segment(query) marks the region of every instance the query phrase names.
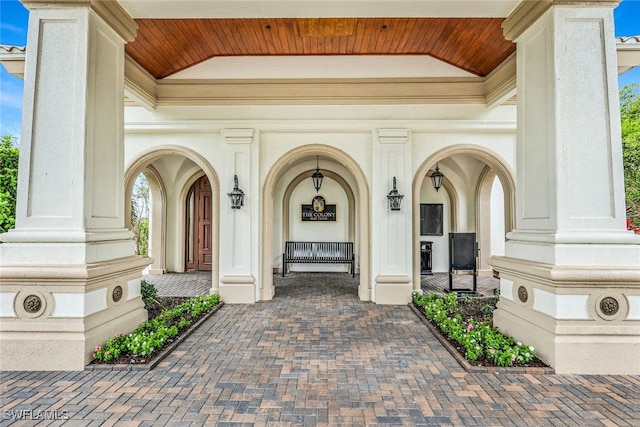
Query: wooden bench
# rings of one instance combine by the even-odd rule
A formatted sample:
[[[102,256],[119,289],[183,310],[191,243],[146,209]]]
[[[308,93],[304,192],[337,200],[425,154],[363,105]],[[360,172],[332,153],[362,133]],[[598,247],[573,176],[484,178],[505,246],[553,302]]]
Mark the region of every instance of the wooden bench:
[[[355,257],[353,251],[353,242],[300,242],[286,241],[285,250],[283,254],[283,263],[282,276],[284,277],[287,270],[287,264],[296,263],[324,263],[351,264],[351,269],[352,277],[355,277]]]

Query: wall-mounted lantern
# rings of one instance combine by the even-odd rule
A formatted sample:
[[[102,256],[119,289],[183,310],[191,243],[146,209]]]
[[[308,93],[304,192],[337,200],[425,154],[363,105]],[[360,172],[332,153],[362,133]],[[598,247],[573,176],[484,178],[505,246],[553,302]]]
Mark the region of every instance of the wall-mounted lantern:
[[[439,168],[437,163],[435,172],[432,173],[431,178],[432,183],[434,188],[437,192],[442,185],[443,180],[444,178],[444,174],[439,171]]]
[[[393,188],[387,196],[389,204],[390,211],[399,211],[401,206],[401,201],[404,196],[397,191],[396,184],[396,178],[394,175],[393,180]]]
[[[239,209],[243,206],[244,198],[244,192],[238,188],[238,180],[237,175],[234,175],[234,186],[233,190],[229,193],[227,193],[231,200],[231,209]]]
[[[312,178],[314,186],[314,187],[318,193],[321,187],[324,176],[323,175],[320,171],[319,168],[319,156],[317,156],[317,164],[316,171],[313,173]]]

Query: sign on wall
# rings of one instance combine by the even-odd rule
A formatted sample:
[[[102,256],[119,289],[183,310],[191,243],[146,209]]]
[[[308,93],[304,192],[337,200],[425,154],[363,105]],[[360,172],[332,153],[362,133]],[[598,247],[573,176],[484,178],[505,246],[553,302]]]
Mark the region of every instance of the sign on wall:
[[[317,195],[312,200],[311,204],[302,204],[301,209],[301,220],[304,222],[337,222],[337,208],[335,204],[327,204],[323,196]]]

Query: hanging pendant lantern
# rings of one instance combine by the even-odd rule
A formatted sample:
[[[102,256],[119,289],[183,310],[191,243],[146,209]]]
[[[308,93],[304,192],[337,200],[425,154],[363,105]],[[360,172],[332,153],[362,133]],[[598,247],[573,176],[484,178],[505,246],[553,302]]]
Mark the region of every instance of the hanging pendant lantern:
[[[439,171],[439,168],[437,163],[435,172],[432,173],[431,178],[432,184],[437,193],[440,187],[441,188],[444,177],[444,174]]]
[[[320,171],[319,168],[319,156],[317,156],[317,164],[316,171],[313,173],[312,178],[314,186],[314,187],[318,193],[321,187],[324,176],[323,175]]]

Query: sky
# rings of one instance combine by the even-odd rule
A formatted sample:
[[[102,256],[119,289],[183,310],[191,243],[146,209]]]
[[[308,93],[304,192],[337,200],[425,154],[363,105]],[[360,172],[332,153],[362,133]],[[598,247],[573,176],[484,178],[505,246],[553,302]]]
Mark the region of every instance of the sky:
[[[22,80],[7,73],[4,67],[0,66],[0,135],[11,135],[19,137],[22,108],[22,102],[23,84]],[[0,45],[26,46],[28,16],[28,12],[18,0],[0,0]],[[616,36],[627,36],[640,35],[640,0],[623,0],[614,11],[615,32]],[[640,84],[640,66],[618,77],[621,88],[624,84],[636,83]]]

